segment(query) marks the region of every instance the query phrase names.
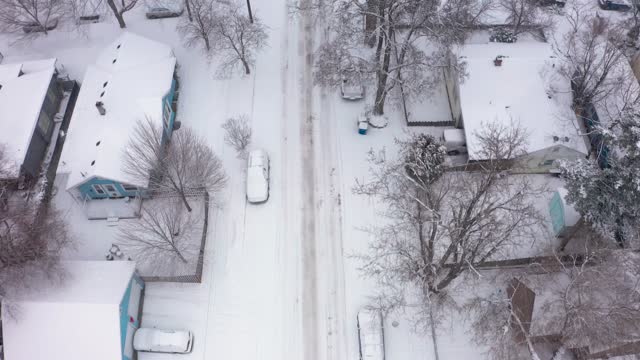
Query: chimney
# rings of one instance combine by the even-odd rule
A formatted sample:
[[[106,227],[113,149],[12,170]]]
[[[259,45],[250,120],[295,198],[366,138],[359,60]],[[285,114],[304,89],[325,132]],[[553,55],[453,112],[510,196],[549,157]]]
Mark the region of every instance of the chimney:
[[[104,116],[106,113],[106,108],[105,110],[103,102],[99,101],[95,103],[95,105],[98,110],[100,114]]]
[[[496,56],[496,57],[493,62],[494,62],[494,66],[496,66],[497,67],[502,65],[503,57],[502,55],[500,55]]]

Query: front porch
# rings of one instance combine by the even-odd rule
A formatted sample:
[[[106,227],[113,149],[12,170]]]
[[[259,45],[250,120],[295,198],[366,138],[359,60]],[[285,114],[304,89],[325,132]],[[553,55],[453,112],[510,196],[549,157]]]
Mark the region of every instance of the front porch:
[[[120,219],[128,219],[140,217],[140,212],[142,204],[142,199],[137,197],[123,197],[125,198],[108,199],[110,198],[102,199],[85,200],[83,207],[88,220],[97,220],[106,219],[114,222]]]

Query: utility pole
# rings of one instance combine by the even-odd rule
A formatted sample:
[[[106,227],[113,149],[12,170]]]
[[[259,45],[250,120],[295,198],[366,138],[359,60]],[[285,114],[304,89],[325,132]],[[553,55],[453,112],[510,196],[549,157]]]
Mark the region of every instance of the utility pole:
[[[253,19],[251,7],[250,0],[246,0],[247,4],[249,19],[250,19],[250,23],[254,24],[252,23],[254,22]]]

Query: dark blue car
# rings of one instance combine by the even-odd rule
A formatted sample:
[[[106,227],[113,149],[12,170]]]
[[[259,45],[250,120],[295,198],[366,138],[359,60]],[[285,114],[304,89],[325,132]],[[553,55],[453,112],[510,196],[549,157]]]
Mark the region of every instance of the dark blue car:
[[[631,6],[622,0],[598,0],[598,3],[601,9],[605,10],[622,11],[629,11]]]

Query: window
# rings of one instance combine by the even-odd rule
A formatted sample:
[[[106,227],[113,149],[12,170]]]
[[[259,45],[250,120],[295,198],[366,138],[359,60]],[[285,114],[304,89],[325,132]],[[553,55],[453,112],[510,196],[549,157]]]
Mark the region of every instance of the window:
[[[114,186],[110,184],[108,184],[104,185],[104,186],[107,192],[115,192],[116,190]]]
[[[123,184],[125,185],[122,185],[124,190],[128,192],[133,192],[138,190],[139,189],[135,186],[129,185]]]
[[[57,101],[57,95],[53,86],[50,86],[47,92],[46,96],[47,100],[50,104],[55,105]]]
[[[553,164],[554,160],[555,159],[549,159],[551,160],[546,160],[541,164],[544,166],[551,166]]]
[[[164,104],[163,119],[165,129],[169,129],[169,124],[172,112],[172,110],[169,103],[165,100]]]
[[[105,192],[101,185],[95,184],[93,185],[92,186],[93,190],[98,194],[103,195],[105,194]]]
[[[40,130],[43,134],[47,135],[51,124],[51,121],[48,115],[45,111],[41,111],[40,115],[38,119],[37,125]]]

